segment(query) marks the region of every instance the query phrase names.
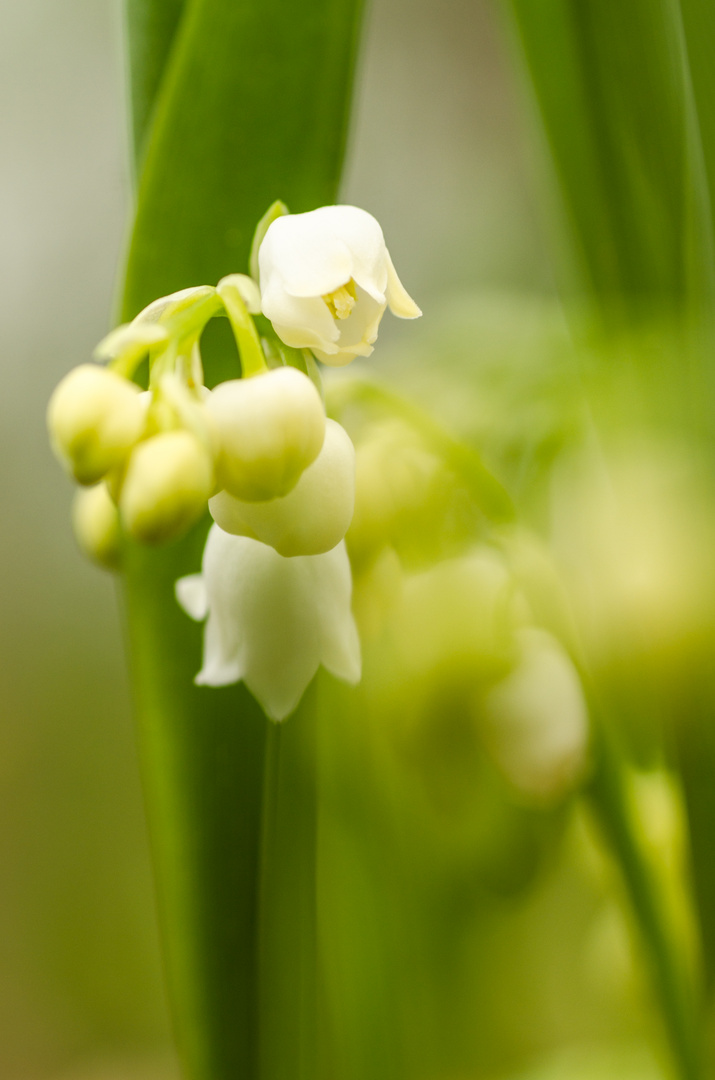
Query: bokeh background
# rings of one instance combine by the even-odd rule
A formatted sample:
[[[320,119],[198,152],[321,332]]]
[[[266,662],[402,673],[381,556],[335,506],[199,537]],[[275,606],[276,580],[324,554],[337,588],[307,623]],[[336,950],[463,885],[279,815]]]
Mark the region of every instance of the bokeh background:
[[[0,1075],[11,1080],[115,1080],[176,1077],[162,986],[149,863],[122,640],[121,611],[112,579],[81,560],[68,522],[72,488],[48,451],[44,409],[54,385],[70,367],[87,359],[109,324],[131,207],[120,0],[0,0],[0,233],[1,497],[0,606]],[[443,328],[479,309],[501,310],[496,298],[553,297],[554,285],[546,234],[545,163],[511,36],[498,4],[480,0],[374,0],[367,18],[343,197],[378,216],[403,280],[426,314],[409,332],[414,369],[388,320],[373,362],[398,371],[404,390],[448,376],[448,349],[440,356]],[[576,1036],[593,1039],[614,1025],[615,1012],[594,1012],[572,946],[594,901],[572,868],[553,866],[509,922],[492,921],[471,944],[480,966],[481,991],[458,986],[453,1005],[468,1028],[470,1010],[490,989],[489,963],[496,971],[510,947],[543,975],[539,986],[516,965],[495,996],[526,1032],[527,1049]],[[605,943],[623,933],[617,913],[606,911],[599,930]],[[596,969],[601,939],[593,938]]]

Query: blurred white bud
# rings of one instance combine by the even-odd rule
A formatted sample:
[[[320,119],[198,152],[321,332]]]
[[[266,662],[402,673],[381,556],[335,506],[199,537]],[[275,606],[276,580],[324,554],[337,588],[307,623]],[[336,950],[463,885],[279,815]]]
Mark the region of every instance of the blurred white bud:
[[[95,484],[110,470],[121,463],[142,434],[146,411],[137,386],[109,369],[93,364],[83,364],[73,370],[59,383],[50,400],[47,411],[47,422],[53,450],[79,483],[87,485]]]
[[[484,698],[482,718],[484,739],[494,759],[513,785],[524,794],[542,800],[550,800],[560,797],[582,777],[587,763],[589,736],[588,713],[579,677],[573,664],[556,638],[541,629],[524,628],[516,632],[518,656],[514,669],[487,692]]]
[[[322,447],[325,431],[325,412],[318,390],[306,375],[292,367],[282,367],[246,379],[232,380],[218,385],[206,401],[206,408],[215,428],[219,446],[217,470],[219,484],[237,498],[252,501],[267,500],[286,495],[294,488],[304,470],[316,459]]]
[[[213,461],[205,445],[188,431],[175,430],[157,435],[139,444],[132,453],[119,486],[119,506],[122,523],[131,537],[145,543],[156,544],[175,539],[182,535],[198,520],[205,508],[214,483]]]
[[[447,489],[449,481],[437,458],[429,451],[416,433],[404,423],[393,420],[373,427],[356,448],[356,490],[355,511],[347,539],[350,555],[354,562],[366,563],[386,545],[398,545],[403,538],[413,545],[440,526],[441,520],[437,504]]]
[[[86,556],[104,568],[117,569],[120,561],[120,542],[121,534],[118,510],[107,489],[106,484],[102,483],[93,487],[80,490],[75,495],[72,511],[72,519],[75,536],[80,547]]]
[[[343,428],[334,420],[326,420],[323,446],[316,460],[304,471],[293,490],[284,497],[262,502],[240,501],[224,490],[209,500],[209,509],[213,518],[222,529],[231,534],[252,537],[270,545],[285,557],[316,555],[329,551],[342,541],[349,526],[353,511],[355,490],[355,453],[351,440]]]
[[[180,579],[176,585],[177,600],[193,619],[207,619],[204,635],[203,665],[195,680],[199,685],[222,686],[243,680],[266,712],[273,720],[282,720],[293,711],[320,664],[337,677],[353,684],[359,680],[361,667],[359,639],[351,611],[351,573],[344,543],[322,555],[285,559],[271,547],[249,538],[228,535],[215,524],[209,533],[203,558],[202,573]]]
[[[481,678],[492,678],[508,669],[513,647],[514,622],[519,618],[519,598],[508,569],[498,552],[485,547],[476,549],[463,557],[441,561],[426,571],[404,577],[400,603],[390,625],[406,681],[424,680],[433,685],[472,686]]]
[[[287,345],[297,348],[310,348],[322,362],[337,366],[347,364],[357,356],[370,356],[386,306],[400,318],[417,318],[421,313],[402,285],[393,266],[379,223],[366,211],[350,206],[327,206],[307,213],[279,216],[268,227],[258,254],[263,313],[272,323],[277,334]]]
[[[712,554],[715,530],[708,485],[697,462],[684,447],[644,441],[623,446],[601,459],[595,453],[567,458],[555,472],[552,494],[554,548],[568,588],[580,634],[592,664],[602,667],[645,659],[662,686],[662,679],[688,661],[690,647],[700,634],[710,633],[715,582]]]

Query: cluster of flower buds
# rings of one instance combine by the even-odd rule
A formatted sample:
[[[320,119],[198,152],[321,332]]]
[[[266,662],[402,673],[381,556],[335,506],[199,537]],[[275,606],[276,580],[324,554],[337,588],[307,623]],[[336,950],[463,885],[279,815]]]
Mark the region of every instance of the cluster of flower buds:
[[[343,427],[326,417],[314,355],[327,364],[340,365],[371,352],[381,317],[388,306],[401,317],[412,318],[421,314],[399,282],[377,222],[362,209],[334,206],[293,216],[277,203],[259,226],[251,259],[252,277],[234,273],[213,286],[190,288],[155,301],[132,321],[109,334],[99,345],[93,362],[70,371],[55,390],[47,411],[52,448],[82,488],[75,505],[74,524],[81,548],[107,567],[117,565],[122,533],[141,543],[160,544],[181,537],[208,509],[223,532],[260,541],[285,557],[320,555],[333,549],[344,537],[352,517],[355,497],[355,453]],[[206,323],[216,315],[228,316],[240,354],[241,376],[209,389],[205,386],[199,344]],[[143,391],[134,379],[148,356],[148,389]],[[261,337],[254,316],[263,315],[270,321]]]

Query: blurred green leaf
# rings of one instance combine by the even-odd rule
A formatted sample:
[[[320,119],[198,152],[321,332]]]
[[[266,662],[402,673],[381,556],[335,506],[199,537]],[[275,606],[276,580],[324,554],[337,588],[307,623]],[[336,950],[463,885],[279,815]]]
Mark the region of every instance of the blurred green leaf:
[[[690,686],[687,705],[681,709],[682,719],[676,730],[689,821],[692,856],[692,874],[700,917],[705,975],[711,997],[715,988],[715,868],[712,857],[712,839],[715,834],[715,789],[711,781],[715,768],[715,740],[712,722],[713,685],[709,659],[704,664],[701,678]],[[712,61],[715,50],[715,11],[710,0],[680,0],[689,60],[691,81],[701,135],[703,162],[707,176],[709,196],[708,208],[711,220],[715,211],[715,66]],[[712,368],[712,340],[706,346],[705,366]],[[708,438],[713,439],[712,412],[708,417]],[[711,1030],[715,1024],[711,1011]]]
[[[680,0],[689,65],[689,72],[701,140],[703,162],[707,177],[709,196],[709,212],[712,220],[715,203],[715,66],[712,61],[715,50],[715,14],[711,0]]]
[[[144,147],[122,309],[125,319],[159,295],[187,286],[215,281],[230,271],[246,271],[252,233],[267,205],[281,197],[297,212],[334,201],[342,159],[360,11],[360,0],[317,0],[306,6],[287,0],[186,0],[186,5],[128,0],[135,133],[150,132]],[[127,553],[126,598],[145,787],[151,826],[165,950],[175,1024],[186,1076],[194,1080],[235,1080],[239,1077],[272,1077],[279,1064],[269,1058],[258,1064],[256,936],[265,740],[268,722],[243,686],[210,691],[193,687],[192,680],[200,665],[201,630],[180,612],[174,598],[174,580],[199,568],[206,521],[184,541],[157,552],[131,547]],[[302,900],[301,916],[304,932],[288,936],[282,961],[286,978],[304,986],[311,981],[313,915]],[[263,881],[301,890],[314,871],[314,850],[310,848],[296,880],[275,865],[263,868]],[[311,1035],[286,1019],[280,1059],[297,1062]],[[286,784],[282,804],[290,806],[292,777],[279,771],[277,785]],[[295,993],[283,983],[282,1000],[295,1001]],[[291,737],[300,742],[303,727],[296,725]]]
[[[574,244],[580,252],[588,290],[609,320],[631,325],[647,320],[654,335],[627,336],[612,355],[634,365],[634,398],[662,431],[674,428],[691,441],[698,432],[711,456],[715,394],[712,343],[713,279],[713,208],[715,204],[715,9],[706,0],[544,0],[510,0],[558,178]],[[715,753],[708,720],[703,717],[704,691],[685,694],[679,704],[679,757],[694,854],[693,879],[700,918],[706,976],[711,987],[715,978],[714,877],[708,852],[715,825],[715,801],[708,779],[715,767]],[[613,425],[619,408],[616,393],[607,398],[601,421]],[[696,322],[698,334],[678,339],[678,324],[685,315]]]
[[[583,266],[588,287],[609,317],[627,321],[676,315],[694,299],[711,293],[712,240],[696,118],[692,106],[678,0],[548,0],[510,0],[558,177],[572,235]]]

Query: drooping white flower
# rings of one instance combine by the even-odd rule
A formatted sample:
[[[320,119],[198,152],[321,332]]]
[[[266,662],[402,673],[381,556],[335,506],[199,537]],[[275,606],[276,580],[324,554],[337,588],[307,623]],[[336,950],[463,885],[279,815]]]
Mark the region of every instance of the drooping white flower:
[[[352,518],[355,499],[355,451],[348,434],[336,421],[328,419],[325,423],[325,435],[322,449],[314,462],[305,469],[293,490],[283,497],[261,502],[239,500],[224,490],[209,500],[209,512],[220,527],[231,534],[251,537],[271,545],[283,556],[290,557],[322,554],[335,547],[344,538]]]
[[[197,620],[205,620],[203,665],[195,680],[198,685],[221,686],[243,680],[267,713],[273,720],[282,720],[293,711],[320,664],[337,677],[353,684],[359,680],[361,668],[359,639],[350,606],[352,582],[349,563],[344,542],[323,555],[284,558],[271,547],[249,538],[229,535],[214,524],[207,539],[201,573],[180,579],[176,585],[177,599],[188,615]]]
[[[495,759],[516,788],[537,799],[555,799],[572,787],[583,774],[587,763],[589,740],[589,719],[584,694],[576,669],[560,643],[550,634],[534,627],[524,627],[516,633],[518,660],[513,670],[487,692],[483,708],[483,735]]]
[[[422,313],[402,285],[389,255],[380,225],[368,212],[352,206],[327,206],[307,213],[280,216],[270,224],[262,243],[258,255],[263,314],[271,321],[278,336],[290,347],[311,349],[323,363],[339,366],[346,364],[357,356],[370,356],[386,306],[400,318],[416,318]]]

